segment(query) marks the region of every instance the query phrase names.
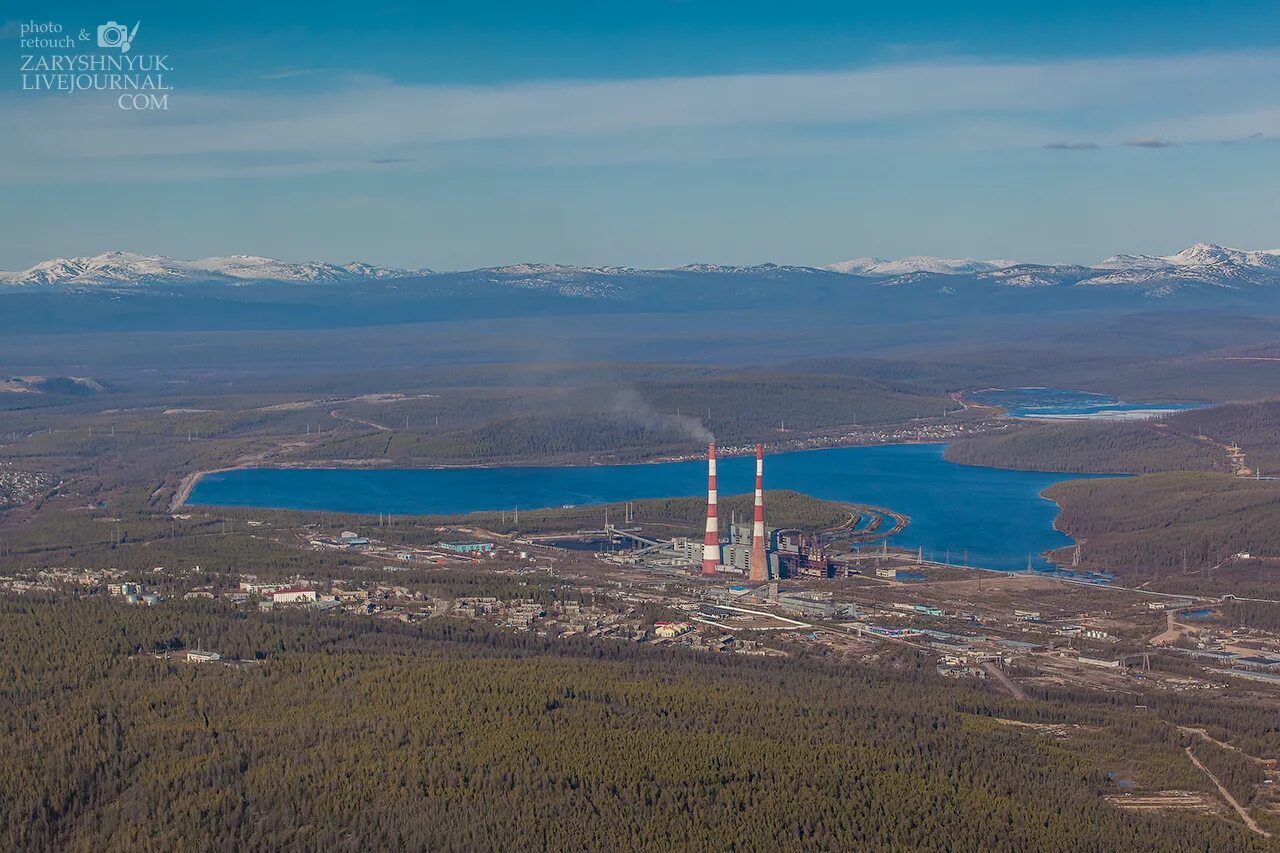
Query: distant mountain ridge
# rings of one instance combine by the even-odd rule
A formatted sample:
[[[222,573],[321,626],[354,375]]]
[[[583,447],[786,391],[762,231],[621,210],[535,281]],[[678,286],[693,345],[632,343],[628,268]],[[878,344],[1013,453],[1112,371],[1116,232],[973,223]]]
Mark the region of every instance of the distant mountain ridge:
[[[305,283],[335,282],[351,280],[397,278],[419,275],[428,271],[408,271],[355,262],[339,265],[317,262],[291,263],[259,256],[237,255],[185,261],[159,256],[113,251],[90,257],[47,260],[21,272],[0,272],[0,283],[23,285],[132,285],[227,281],[231,282],[266,281]]]
[[[1280,250],[1242,250],[1200,242],[1173,255],[1117,254],[1091,265],[1036,264],[1007,259],[982,260],[916,256],[890,261],[868,256],[822,266],[764,264],[751,266],[720,265],[701,263],[666,269],[526,263],[439,274],[427,269],[407,270],[362,263],[288,262],[265,257],[243,255],[187,260],[114,251],[91,257],[47,260],[21,272],[0,272],[0,284],[22,287],[135,288],[153,285],[278,283],[319,284],[376,282],[429,277],[435,282],[470,283],[553,292],[566,297],[601,299],[628,297],[637,284],[692,280],[711,275],[718,281],[823,280],[836,287],[842,281],[857,279],[884,286],[919,286],[950,294],[969,281],[1017,289],[1059,287],[1118,288],[1151,296],[1166,296],[1187,288],[1239,289],[1280,284]]]
[[[889,261],[872,257],[863,257],[827,265],[825,269],[840,273],[873,277],[892,277],[917,273],[951,275],[990,272],[1016,265],[1016,260],[999,260],[981,261],[970,258],[950,259],[922,256],[913,256],[897,260]]]
[[[1174,255],[1158,257],[1143,255],[1119,255],[1108,258],[1098,264],[1097,268],[1106,272],[1091,277],[1082,283],[1097,285],[1118,285],[1171,287],[1180,284],[1199,284],[1223,287],[1275,284],[1280,280],[1280,250],[1239,250],[1206,243],[1198,243]]]

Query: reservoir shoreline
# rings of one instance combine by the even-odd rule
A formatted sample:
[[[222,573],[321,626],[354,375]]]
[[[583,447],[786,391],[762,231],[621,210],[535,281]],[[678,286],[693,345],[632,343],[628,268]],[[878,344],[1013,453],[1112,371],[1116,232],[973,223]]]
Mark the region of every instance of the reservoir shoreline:
[[[170,505],[170,512],[177,511],[189,503],[191,495],[205,476],[234,471],[256,469],[299,470],[435,471],[543,468],[612,467],[646,466],[690,461],[705,458],[702,454],[659,455],[649,459],[628,462],[587,460],[557,462],[537,461],[457,463],[435,463],[420,465],[408,465],[399,460],[365,459],[344,460],[336,459],[297,461],[270,461],[264,457],[225,466],[201,470],[187,474],[180,481]],[[771,455],[814,452],[846,448],[908,446],[942,444],[947,447],[950,443],[930,440],[875,442],[777,448]],[[717,455],[720,459],[752,456],[755,452],[754,445],[724,447],[717,445]]]
[[[765,480],[767,488],[794,490],[817,498],[886,506],[913,519],[895,538],[895,546],[922,550],[932,558],[968,556],[969,565],[985,565],[1005,570],[1024,568],[1029,560],[1042,569],[1049,565],[1043,554],[1074,543],[1055,526],[1061,508],[1042,493],[1053,484],[1083,475],[1017,471],[952,463],[944,458],[944,444],[916,442],[777,453],[766,457]],[[179,495],[185,505],[348,513],[357,515],[448,516],[504,510],[588,506],[621,501],[695,496],[704,493],[706,470],[701,458],[605,465],[531,466],[444,466],[397,468],[246,465],[192,476]],[[721,459],[721,493],[749,492],[754,460],[746,456],[729,456]]]

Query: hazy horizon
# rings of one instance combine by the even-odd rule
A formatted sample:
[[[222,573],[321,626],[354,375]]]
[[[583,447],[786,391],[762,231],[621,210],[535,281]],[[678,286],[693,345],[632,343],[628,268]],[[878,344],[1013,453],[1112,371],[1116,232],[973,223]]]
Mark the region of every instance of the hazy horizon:
[[[649,266],[604,260],[596,262],[572,263],[554,259],[534,258],[483,264],[472,267],[447,268],[430,264],[400,267],[370,257],[286,257],[276,254],[256,254],[237,252],[221,255],[182,257],[161,252],[139,251],[128,248],[109,247],[99,251],[44,258],[22,266],[7,266],[0,260],[0,272],[22,272],[44,262],[60,259],[91,258],[117,252],[122,254],[164,258],[185,262],[243,256],[253,256],[295,264],[314,262],[338,266],[351,263],[364,263],[412,272],[449,273],[514,266],[523,264],[557,266],[604,267],[663,270],[704,263],[723,266],[756,266],[772,264],[822,269],[852,260],[873,259],[890,262],[922,258],[942,260],[969,260],[981,262],[1014,262],[1051,265],[1070,265],[1091,266],[1108,259],[1100,257],[1089,260],[1061,260],[1032,257],[989,258],[964,255],[943,256],[922,253],[892,257],[864,255],[850,256],[834,260],[781,262],[767,259],[745,264],[735,264],[712,259],[688,260],[676,263]],[[1163,257],[1171,256],[1196,244],[1210,241],[1197,241],[1170,251],[1125,250],[1123,254]],[[1280,252],[1280,248],[1217,244],[1227,248],[1249,251]]]

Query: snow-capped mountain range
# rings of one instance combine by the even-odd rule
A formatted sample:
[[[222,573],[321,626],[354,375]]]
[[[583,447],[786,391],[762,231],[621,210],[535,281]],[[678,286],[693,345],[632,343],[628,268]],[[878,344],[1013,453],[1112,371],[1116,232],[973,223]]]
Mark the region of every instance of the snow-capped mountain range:
[[[873,277],[893,277],[918,273],[949,275],[982,273],[994,271],[1017,265],[1018,261],[1005,259],[982,261],[969,258],[959,259],[947,259],[923,256],[914,256],[890,261],[872,257],[861,257],[828,265],[824,268],[834,272]]]
[[[1152,295],[1166,295],[1184,286],[1202,286],[1232,288],[1280,283],[1280,250],[1240,250],[1207,243],[1198,243],[1173,255],[1161,256],[1125,254],[1115,255],[1091,265],[1045,265],[1004,259],[987,261],[914,257],[891,262],[869,257],[828,265],[825,269],[835,272],[876,278],[887,284],[906,284],[946,277],[964,276],[1013,287],[1081,286],[1096,287],[1113,286],[1139,289]]]
[[[91,257],[47,260],[21,272],[0,272],[0,283],[20,285],[127,285],[264,281],[310,283],[396,278],[423,274],[427,271],[409,271],[375,266],[356,262],[340,265],[317,262],[291,263],[264,257],[240,255],[185,261],[164,257],[114,251]]]
[[[1280,278],[1280,250],[1239,250],[1206,243],[1199,243],[1174,255],[1159,257],[1143,255],[1119,255],[1110,257],[1095,265],[1101,273],[1090,278],[1086,283],[1098,285],[1132,285],[1198,283],[1230,287],[1241,285],[1256,285],[1276,283]]]
[[[1113,285],[1170,288],[1184,283],[1226,287],[1280,283],[1280,250],[1239,250],[1206,243],[1198,243],[1173,255],[1161,256],[1125,254],[1114,255],[1092,265],[1044,265],[1005,259],[987,261],[917,257],[888,261],[875,258],[859,258],[826,266],[831,271],[882,279],[894,284],[918,281],[927,276],[968,276],[1020,287],[1051,286],[1065,284],[1095,286]]]
[[[581,266],[529,263],[452,273],[398,269],[359,263],[287,262],[265,257],[238,255],[188,261],[115,251],[91,257],[48,260],[21,272],[0,272],[0,284],[29,287],[122,288],[203,283],[243,284],[253,282],[317,284],[420,278],[485,283],[526,289],[555,291],[564,296],[598,298],[628,295],[629,283],[683,280],[706,275],[728,283],[730,277],[757,281],[811,279],[838,284],[847,277],[887,286],[924,285],[947,294],[968,280],[1015,288],[1071,287],[1122,288],[1157,297],[1190,287],[1239,289],[1280,283],[1280,250],[1240,250],[1200,242],[1171,256],[1120,254],[1089,265],[1036,264],[1007,259],[988,260],[911,257],[896,260],[862,257],[821,267],[776,265],[738,266],[692,264],[672,269],[637,269],[619,266]]]

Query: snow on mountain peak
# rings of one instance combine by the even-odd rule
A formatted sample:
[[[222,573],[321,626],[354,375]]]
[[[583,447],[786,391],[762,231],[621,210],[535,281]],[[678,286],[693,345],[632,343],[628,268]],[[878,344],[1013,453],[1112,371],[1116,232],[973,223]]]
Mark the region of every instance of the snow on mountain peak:
[[[892,261],[871,257],[861,257],[828,265],[824,269],[845,274],[881,277],[892,277],[915,273],[950,275],[989,272],[1013,266],[1019,262],[1007,259],[981,261],[970,258],[950,259],[925,256],[914,256]]]
[[[1174,255],[1162,259],[1176,266],[1200,266],[1225,264],[1272,269],[1280,269],[1280,250],[1242,250],[1206,243],[1198,243]]]
[[[319,262],[292,263],[259,256],[236,255],[187,261],[120,251],[111,251],[90,257],[54,259],[42,262],[22,272],[0,272],[0,282],[21,285],[73,285],[96,286],[187,283],[227,281],[330,282],[351,281],[368,278],[394,278],[420,274],[425,271],[413,272],[353,262],[343,266]]]
[[[1121,254],[1109,257],[1093,266],[1100,269],[1157,269],[1171,267],[1189,267],[1225,264],[1271,267],[1275,266],[1280,258],[1280,250],[1243,250],[1225,247],[1216,244],[1200,242],[1171,255],[1161,256]]]
[[[1110,257],[1094,266],[1102,273],[1087,278],[1080,283],[1091,285],[1116,285],[1141,286],[1160,290],[1162,295],[1178,285],[1203,285],[1232,288],[1242,285],[1255,285],[1275,283],[1280,279],[1280,250],[1242,250],[1201,242],[1172,255],[1160,256],[1120,254]]]
[[[1158,269],[1168,266],[1168,262],[1164,258],[1147,255],[1121,254],[1110,256],[1092,266],[1096,269],[1113,270],[1127,270]]]
[[[1210,243],[1198,243],[1172,255],[1116,254],[1090,266],[1023,263],[1005,259],[980,260],[916,256],[895,260],[861,257],[820,268],[766,264],[751,266],[691,264],[673,269],[635,269],[623,266],[578,266],[542,263],[527,263],[454,273],[516,288],[556,290],[565,295],[604,298],[630,293],[638,280],[677,280],[690,275],[737,275],[756,281],[791,279],[801,275],[844,274],[874,279],[881,286],[912,286],[932,282],[938,277],[965,276],[984,282],[1022,288],[1083,285],[1134,287],[1149,295],[1166,295],[1184,287],[1236,288],[1280,284],[1280,250],[1241,250]],[[58,286],[122,288],[207,283],[238,284],[249,282],[336,283],[390,280],[430,274],[429,270],[409,271],[363,263],[289,262],[267,257],[242,254],[186,260],[112,250],[95,256],[50,259],[21,272],[0,272],[0,284],[20,286]]]
[[[1175,266],[1186,266],[1225,263],[1248,263],[1248,253],[1233,249],[1229,249],[1212,243],[1197,243],[1171,256],[1166,256],[1162,259]]]

